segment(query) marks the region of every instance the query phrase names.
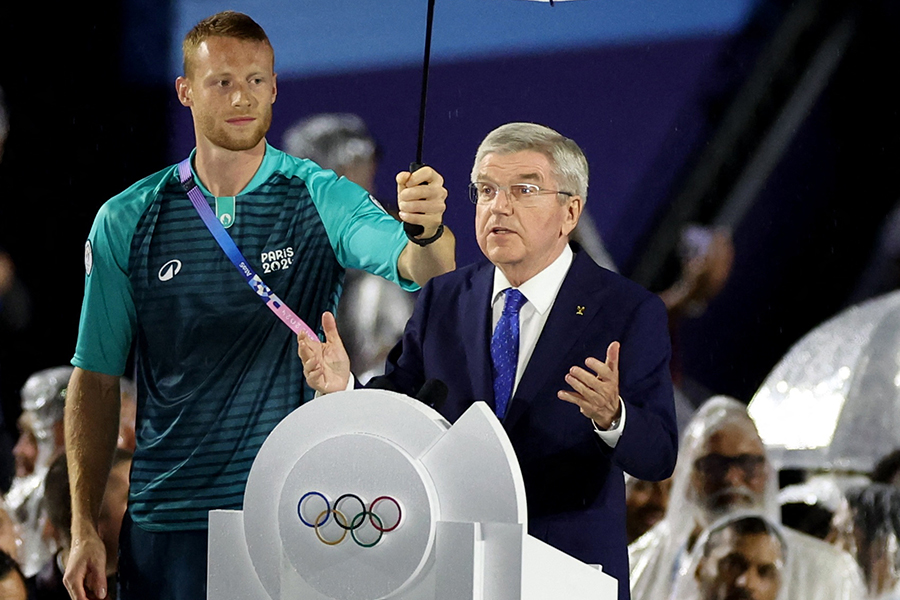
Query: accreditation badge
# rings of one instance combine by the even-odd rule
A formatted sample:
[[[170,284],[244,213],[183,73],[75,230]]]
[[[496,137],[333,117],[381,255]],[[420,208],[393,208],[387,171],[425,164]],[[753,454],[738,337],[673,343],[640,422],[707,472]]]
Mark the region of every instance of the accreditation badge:
[[[235,220],[235,209],[236,199],[233,195],[232,197],[216,197],[216,214],[219,221],[225,229],[231,228]]]

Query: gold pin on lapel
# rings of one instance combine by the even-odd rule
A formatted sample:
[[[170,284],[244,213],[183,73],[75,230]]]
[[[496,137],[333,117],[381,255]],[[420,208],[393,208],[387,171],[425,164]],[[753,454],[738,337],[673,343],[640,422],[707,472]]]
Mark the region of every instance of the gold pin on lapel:
[[[584,306],[577,306],[576,309],[576,315],[580,316],[584,316],[584,312],[585,308]]]

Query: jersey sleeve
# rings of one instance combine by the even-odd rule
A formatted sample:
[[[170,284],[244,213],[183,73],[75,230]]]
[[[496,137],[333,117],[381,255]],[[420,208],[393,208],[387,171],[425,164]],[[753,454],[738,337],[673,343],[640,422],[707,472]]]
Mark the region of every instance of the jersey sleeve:
[[[402,224],[388,214],[370,194],[356,184],[327,170],[314,170],[309,175],[307,181],[313,200],[321,217],[331,244],[341,265],[347,268],[361,269],[396,283],[409,292],[418,290],[419,286],[413,282],[400,277],[398,267],[399,256],[408,243]]]
[[[75,354],[71,362],[75,366],[87,370],[118,376],[123,374],[130,349],[136,322],[136,314],[131,284],[128,273],[130,245],[138,216],[116,197],[102,206],[97,215],[85,246],[85,288]]]

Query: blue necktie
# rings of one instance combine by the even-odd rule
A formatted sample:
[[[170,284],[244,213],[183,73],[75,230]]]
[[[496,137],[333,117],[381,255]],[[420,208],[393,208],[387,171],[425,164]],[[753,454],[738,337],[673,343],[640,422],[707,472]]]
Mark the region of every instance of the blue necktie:
[[[504,308],[493,334],[491,341],[491,355],[493,366],[495,410],[498,418],[503,419],[512,393],[517,367],[519,343],[519,309],[527,301],[520,291],[510,288],[504,291],[506,295]]]

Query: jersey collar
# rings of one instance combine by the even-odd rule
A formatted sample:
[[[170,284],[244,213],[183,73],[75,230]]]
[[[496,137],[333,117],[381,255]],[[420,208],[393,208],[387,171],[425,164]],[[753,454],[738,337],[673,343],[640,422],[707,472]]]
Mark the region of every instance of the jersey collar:
[[[267,181],[276,170],[279,164],[281,152],[270,145],[266,142],[264,156],[259,168],[250,181],[237,195],[242,195],[250,193]],[[197,174],[194,168],[194,160],[196,153],[196,147],[191,151],[190,158],[191,171],[195,182],[198,186],[203,194],[208,197],[215,197],[205,186]]]

